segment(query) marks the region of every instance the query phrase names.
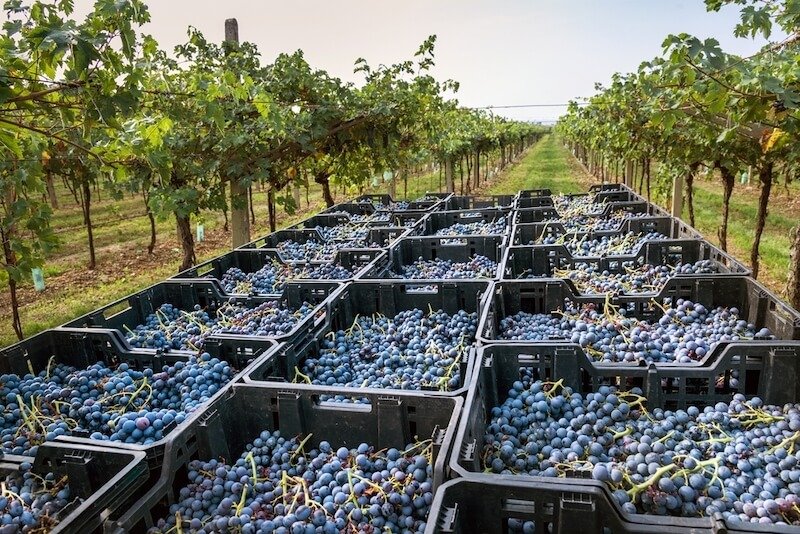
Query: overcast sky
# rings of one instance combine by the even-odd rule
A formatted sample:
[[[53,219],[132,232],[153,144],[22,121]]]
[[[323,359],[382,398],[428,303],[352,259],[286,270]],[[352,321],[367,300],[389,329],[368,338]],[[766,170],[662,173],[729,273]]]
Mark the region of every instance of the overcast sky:
[[[430,34],[438,35],[436,50],[436,76],[458,80],[462,86],[457,96],[463,105],[474,106],[566,103],[569,99],[592,95],[595,81],[607,82],[613,72],[635,70],[640,62],[659,54],[664,37],[670,33],[686,32],[700,37],[716,37],[727,52],[746,54],[756,50],[762,43],[732,37],[732,30],[738,18],[738,11],[729,8],[720,13],[706,13],[703,0],[545,0],[485,1],[463,0],[407,0],[391,2],[376,0],[294,0],[285,2],[244,0],[149,0],[152,22],[145,28],[165,49],[185,40],[187,26],[197,26],[210,40],[221,41],[224,37],[224,18],[238,18],[240,39],[255,42],[267,63],[279,53],[303,48],[310,63],[348,81],[359,80],[352,72],[355,58],[365,57],[370,64],[391,63],[410,58],[421,42]],[[542,107],[501,110],[497,113],[524,120],[554,120],[564,108]],[[76,0],[77,12],[86,12],[93,0]]]

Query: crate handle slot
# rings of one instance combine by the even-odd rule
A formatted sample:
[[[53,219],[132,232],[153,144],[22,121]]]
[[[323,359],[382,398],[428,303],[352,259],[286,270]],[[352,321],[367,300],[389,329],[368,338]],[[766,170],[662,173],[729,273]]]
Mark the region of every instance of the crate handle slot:
[[[436,286],[421,284],[407,284],[405,287],[405,291],[410,293],[417,294],[438,294],[440,289]]]
[[[358,403],[346,403],[334,401],[321,400],[319,395],[313,396],[314,403],[313,405],[315,409],[324,410],[343,412],[360,413],[370,413],[373,411],[373,407],[371,403],[366,404]]]
[[[501,508],[504,514],[508,517],[514,517],[521,518],[534,517],[536,506],[536,501],[520,499],[503,499],[502,502]]]

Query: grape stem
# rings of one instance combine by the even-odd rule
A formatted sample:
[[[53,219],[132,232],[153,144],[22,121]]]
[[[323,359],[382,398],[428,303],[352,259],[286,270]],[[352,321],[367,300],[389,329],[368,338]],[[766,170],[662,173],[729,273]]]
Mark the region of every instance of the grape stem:
[[[294,461],[298,454],[302,451],[305,457],[304,445],[312,438],[313,434],[309,434],[300,442],[295,451],[290,458],[290,463]]]
[[[647,489],[657,482],[663,475],[671,471],[676,467],[673,463],[669,465],[663,466],[657,469],[650,478],[640,484],[635,485],[627,491],[631,501],[635,501],[639,494]]]
[[[293,381],[293,382],[297,383],[298,381],[298,377],[302,378],[303,381],[308,384],[312,384],[312,382],[311,378],[307,375],[302,373],[299,368],[295,365],[294,372],[295,370],[295,375]]]

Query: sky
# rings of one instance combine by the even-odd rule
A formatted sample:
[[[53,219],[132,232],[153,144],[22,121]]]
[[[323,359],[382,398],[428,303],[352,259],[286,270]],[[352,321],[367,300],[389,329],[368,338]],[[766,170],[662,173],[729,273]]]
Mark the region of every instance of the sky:
[[[702,38],[715,37],[727,52],[748,55],[764,43],[733,37],[733,28],[738,19],[738,10],[729,8],[719,13],[706,13],[703,0],[407,0],[391,2],[377,0],[294,0],[285,2],[244,0],[149,0],[152,22],[144,28],[167,50],[184,41],[188,25],[198,28],[212,41],[223,41],[225,18],[237,18],[240,40],[255,42],[267,64],[279,53],[303,49],[309,63],[347,81],[359,82],[359,75],[353,74],[353,62],[363,56],[371,65],[393,63],[409,59],[427,36],[437,34],[435,75],[441,79],[453,79],[459,82],[458,102],[469,107],[563,104],[574,98],[593,95],[595,82],[608,82],[613,73],[634,71],[641,62],[661,54],[661,45],[667,34],[685,32]],[[566,109],[562,107],[528,107],[493,111],[513,119],[552,122]],[[94,0],[76,0],[76,13],[86,13]]]

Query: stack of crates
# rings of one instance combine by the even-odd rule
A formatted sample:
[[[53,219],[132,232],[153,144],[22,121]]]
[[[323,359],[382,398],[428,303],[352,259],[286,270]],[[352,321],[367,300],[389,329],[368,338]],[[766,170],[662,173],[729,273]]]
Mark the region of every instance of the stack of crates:
[[[720,513],[712,517],[682,517],[676,512],[659,515],[625,513],[614,497],[612,486],[592,478],[592,469],[563,468],[559,477],[529,476],[525,470],[500,469],[490,464],[492,450],[490,424],[517,384],[526,380],[556,383],[584,396],[610,386],[625,391],[640,387],[648,410],[700,408],[730,401],[737,392],[776,405],[800,402],[800,315],[750,276],[750,269],[702,238],[695,230],[621,185],[606,184],[581,195],[552,196],[549,191],[520,191],[515,199],[499,279],[495,280],[481,317],[477,355],[449,465],[449,481],[437,490],[427,526],[430,533],[513,532],[557,533],[800,532],[798,527],[725,521]],[[588,305],[603,313],[625,310],[625,317],[657,321],[664,314],[662,305],[684,298],[712,309],[720,306],[739,309],[739,316],[759,330],[767,327],[776,338],[737,339],[718,343],[712,350],[685,363],[676,361],[648,362],[637,356],[627,361],[616,361],[581,340],[577,331],[560,339],[515,332],[508,319],[521,312],[559,317],[562,312]],[[586,272],[614,281],[614,275],[648,268],[644,266],[662,267],[666,275],[642,284],[597,284]],[[700,263],[703,269],[675,268]]]
[[[232,463],[245,455],[263,432],[306,439],[307,451],[327,441],[335,448],[370,444],[375,451],[404,450],[411,442],[428,444],[433,502],[418,503],[428,510],[426,533],[717,532],[800,532],[787,526],[728,524],[720,517],[655,516],[623,512],[608,486],[579,470],[558,478],[493,473],[484,463],[485,437],[493,408],[501,405],[520,375],[558,382],[584,395],[602,387],[641,388],[650,410],[708,406],[741,393],[775,404],[800,401],[800,315],[752,278],[747,267],[705,240],[695,230],[620,184],[603,184],[582,195],[556,195],[545,189],[484,197],[432,194],[406,203],[384,195],[365,195],[338,205],[72,321],[0,351],[0,372],[6,377],[34,374],[48,381],[55,366],[84,369],[98,362],[109,368],[127,367],[154,379],[213,359],[230,377],[160,429],[156,439],[119,439],[112,424],[92,433],[73,427],[34,440],[5,435],[0,463],[6,474],[27,469],[42,476],[51,471],[68,483],[74,500],[57,515],[53,532],[247,531],[234,521],[222,527],[217,518],[176,517],[175,510],[197,475],[195,461],[223,460]],[[623,308],[638,318],[656,318],[662,305],[681,297],[707,306],[738,307],[742,318],[778,338],[727,341],[690,363],[611,361],[571,338],[530,341],[510,339],[503,320],[519,312],[557,314],[568,305],[593,305],[598,311]],[[346,377],[313,375],[316,363],[331,350],[333,340],[378,332],[398,336],[393,317],[437,313],[470,317],[475,325],[448,357],[447,373],[436,375],[434,352],[417,361],[419,375],[357,381]],[[599,288],[577,272],[593,272],[609,277],[645,266],[665,266],[667,274],[650,283]],[[264,309],[290,317],[278,330],[245,334],[248,314]],[[154,335],[169,314],[198,323],[191,336]],[[376,354],[354,351],[346,357],[353,370],[376,358]],[[289,532],[318,531],[308,526],[280,527]],[[13,401],[7,397],[12,413],[25,414]],[[701,262],[703,269],[671,269]],[[168,517],[180,526],[165,527]]]

